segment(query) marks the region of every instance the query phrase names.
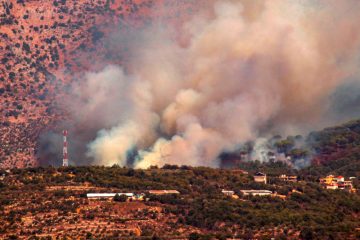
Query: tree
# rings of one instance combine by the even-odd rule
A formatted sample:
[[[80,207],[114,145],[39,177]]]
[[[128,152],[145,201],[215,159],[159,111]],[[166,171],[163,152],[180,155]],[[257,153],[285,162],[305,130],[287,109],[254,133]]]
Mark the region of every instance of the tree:
[[[92,233],[91,232],[87,232],[86,235],[86,239],[91,239],[92,237]]]
[[[29,45],[30,44],[28,44],[25,42],[23,42],[23,50],[27,52],[28,53],[32,52],[31,51],[31,49]]]
[[[151,239],[154,240],[159,240],[163,239],[161,238],[155,233],[152,237]]]
[[[200,239],[200,235],[197,233],[191,233],[189,236],[189,240],[196,240]]]
[[[309,152],[305,149],[293,148],[295,149],[292,149],[289,153],[294,159],[298,159],[305,158],[309,156]]]
[[[286,153],[291,149],[294,147],[294,141],[291,139],[285,139],[287,140],[282,140],[275,143],[275,147],[277,147],[278,152],[282,153]]]
[[[309,228],[304,228],[300,233],[300,238],[304,240],[310,240],[314,238],[313,234],[313,230]]]
[[[127,200],[127,196],[122,194],[123,195],[116,194],[113,199],[114,201],[119,202],[126,202]]]

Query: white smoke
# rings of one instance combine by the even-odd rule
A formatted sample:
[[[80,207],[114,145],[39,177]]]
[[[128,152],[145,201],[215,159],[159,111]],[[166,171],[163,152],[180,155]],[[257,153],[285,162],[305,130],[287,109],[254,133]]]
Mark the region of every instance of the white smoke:
[[[82,121],[103,122],[96,139],[89,144],[88,155],[95,159],[95,163],[107,165],[127,165],[127,152],[135,147],[140,151],[135,166],[145,168],[151,165],[176,164],[219,166],[218,156],[223,150],[231,151],[244,142],[256,139],[260,133],[283,132],[289,129],[298,130],[321,123],[321,117],[327,106],[326,98],[354,72],[354,51],[359,49],[360,33],[358,27],[360,7],[358,1],[316,1],[316,5],[308,1],[292,1],[274,0],[242,5],[240,1],[219,1],[214,4],[210,0],[208,6],[213,9],[213,15],[200,15],[179,28],[180,33],[188,38],[181,44],[160,28],[152,27],[143,33],[141,49],[132,49],[133,53],[125,74],[122,67],[112,65],[99,72],[88,73],[78,87],[81,91],[74,105],[82,110],[77,114]],[[346,12],[346,19],[342,18]]]
[[[254,144],[253,150],[251,154],[251,159],[253,160],[257,160],[261,162],[267,162],[271,159],[270,158],[268,154],[270,152],[272,152],[272,150],[268,145],[268,139],[264,138],[257,138]]]

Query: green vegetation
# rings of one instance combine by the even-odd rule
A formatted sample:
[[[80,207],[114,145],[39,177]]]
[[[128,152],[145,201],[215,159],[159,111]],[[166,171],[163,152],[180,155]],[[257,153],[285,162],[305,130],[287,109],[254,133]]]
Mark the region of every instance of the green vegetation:
[[[320,176],[309,176],[307,171],[296,171],[281,163],[270,163],[262,164],[258,162],[244,164],[250,171],[249,175],[240,174],[236,171],[210,168],[167,165],[161,169],[155,167],[145,170],[130,169],[116,166],[110,167],[72,167],[55,169],[51,167],[44,168],[14,169],[11,176],[7,177],[1,186],[3,194],[0,200],[1,206],[1,214],[5,216],[2,221],[10,221],[14,224],[22,213],[16,212],[4,214],[4,208],[13,202],[5,196],[10,196],[20,190],[42,191],[47,186],[67,185],[82,186],[86,184],[96,187],[112,188],[118,191],[139,193],[151,189],[175,189],[180,191],[181,195],[146,196],[151,200],[145,203],[150,206],[161,206],[165,215],[176,216],[177,220],[171,224],[174,231],[182,226],[186,226],[201,229],[202,233],[192,233],[188,238],[195,239],[225,239],[229,237],[247,238],[255,235],[265,239],[276,236],[284,239],[294,237],[305,239],[344,239],[357,237],[355,229],[359,227],[360,197],[358,193],[350,193],[338,190],[334,191],[323,189],[317,181]],[[69,212],[75,212],[80,203],[75,199],[84,199],[86,192],[78,193],[70,191],[58,190],[53,192],[53,196],[57,199],[68,199],[54,204],[63,215]],[[285,200],[278,197],[245,197],[240,194],[240,189],[264,189],[288,196]],[[252,179],[252,174],[260,170],[268,173],[270,185],[255,183]],[[281,181],[275,177],[280,173],[298,174],[300,179],[308,180],[291,183]],[[235,199],[221,194],[222,189],[234,190],[241,199]],[[159,219],[158,213],[144,213],[144,218]],[[89,220],[97,220],[97,216],[87,211],[85,218]],[[114,196],[114,201],[125,202],[124,196]],[[53,198],[45,195],[42,199]]]
[[[312,132],[307,139],[308,143],[313,149],[316,154],[312,166],[303,170],[303,172],[309,175],[322,175],[332,173],[347,176],[352,176],[359,177],[360,175],[360,120],[356,120],[336,127],[328,128],[318,132]]]
[[[127,200],[127,196],[125,195],[120,195],[116,194],[113,199],[114,201],[119,202],[126,202]]]
[[[103,225],[114,223],[127,224],[132,221],[154,221],[147,225],[140,225],[142,239],[174,239],[173,236],[179,236],[179,229],[185,229],[188,239],[224,239],[229,238],[252,239],[269,239],[273,236],[277,239],[355,239],[360,237],[358,229],[360,225],[360,194],[338,190],[326,190],[319,183],[319,178],[331,174],[354,178],[353,183],[355,188],[360,188],[360,121],[354,121],[343,125],[311,133],[308,137],[294,136],[285,137],[276,136],[269,140],[269,148],[290,157],[295,164],[303,158],[314,164],[302,169],[294,169],[285,162],[270,161],[265,163],[240,161],[236,163],[238,168],[248,171],[249,175],[229,169],[216,169],[201,167],[166,165],[161,168],[154,166],[144,170],[121,167],[85,166],[62,168],[45,167],[22,169],[14,169],[9,173],[0,170],[1,177],[5,173],[5,178],[0,183],[0,239],[6,239],[15,236],[31,236],[42,233],[38,229],[62,225],[64,221],[73,224],[79,222],[92,222],[95,226],[101,219]],[[179,191],[181,195],[145,195],[148,200],[140,205],[136,202],[126,201],[126,196],[115,196],[113,201],[98,200],[94,203],[86,199],[86,192],[97,192],[99,188],[104,192],[124,192],[145,193],[149,190],[173,189]],[[282,196],[251,197],[241,195],[241,189],[258,189],[269,190]],[[110,236],[110,230],[95,228],[79,233],[94,239],[100,236]],[[259,171],[266,173],[268,177],[268,185],[253,182],[253,174]],[[19,101],[12,101],[14,111],[7,113],[15,116],[28,106]],[[298,176],[299,182],[285,182],[276,177],[282,174]],[[132,204],[135,210],[126,216],[116,212]],[[239,198],[230,198],[221,193],[222,189],[233,190]],[[246,143],[239,154],[246,154],[253,150],[253,143]],[[9,86],[0,93],[7,94]],[[3,126],[7,127],[10,123],[4,121]],[[70,186],[65,190],[58,186]],[[88,186],[87,190],[82,190],[82,186]],[[76,190],[71,187],[81,187]]]

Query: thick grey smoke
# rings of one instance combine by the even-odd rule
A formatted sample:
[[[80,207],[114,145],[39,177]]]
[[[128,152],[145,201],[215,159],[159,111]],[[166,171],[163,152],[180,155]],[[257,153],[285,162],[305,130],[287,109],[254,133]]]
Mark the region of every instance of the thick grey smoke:
[[[333,120],[342,121],[346,121],[350,119],[356,119],[360,118],[360,81],[356,80],[349,80],[342,85],[337,88],[335,92],[331,95],[330,99],[331,103],[331,106],[329,110],[329,118]]]
[[[134,41],[130,61],[124,66],[110,65],[100,71],[88,73],[74,87],[74,115],[79,122],[87,122],[90,128],[99,130],[96,138],[89,142],[87,155],[97,164],[110,165],[115,164],[126,165],[129,151],[137,149],[139,153],[134,165],[140,168],[168,163],[175,164],[219,166],[218,157],[221,152],[234,150],[242,143],[275,133],[291,133],[322,126],[324,114],[330,107],[329,97],[356,72],[360,41],[360,1],[298,1],[272,0],[268,1],[209,1],[203,13],[199,13],[178,29],[181,40],[173,38],[172,32],[164,30],[162,23],[142,31]]]

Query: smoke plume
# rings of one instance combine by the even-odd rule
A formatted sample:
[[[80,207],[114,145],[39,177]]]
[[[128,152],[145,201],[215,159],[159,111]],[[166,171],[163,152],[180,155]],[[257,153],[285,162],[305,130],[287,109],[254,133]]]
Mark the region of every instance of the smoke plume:
[[[287,134],[302,132],[331,123],[332,119],[323,118],[331,108],[329,99],[337,89],[347,83],[348,79],[359,79],[355,70],[359,66],[360,28],[360,1],[339,1],[332,0],[302,1],[273,0],[265,1],[240,1],[208,1],[202,10],[175,30],[176,34],[165,27],[166,23],[153,24],[137,33],[133,43],[112,42],[112,44],[127,44],[131,53],[129,61],[122,66],[110,65],[101,70],[88,73],[74,85],[73,115],[78,123],[85,122],[89,129],[96,130],[98,135],[87,144],[87,155],[95,164],[110,165],[114,164],[129,165],[128,154],[135,149],[138,153],[132,165],[139,168],[165,164],[219,166],[218,156],[224,151],[236,150],[242,143],[276,133]]]

